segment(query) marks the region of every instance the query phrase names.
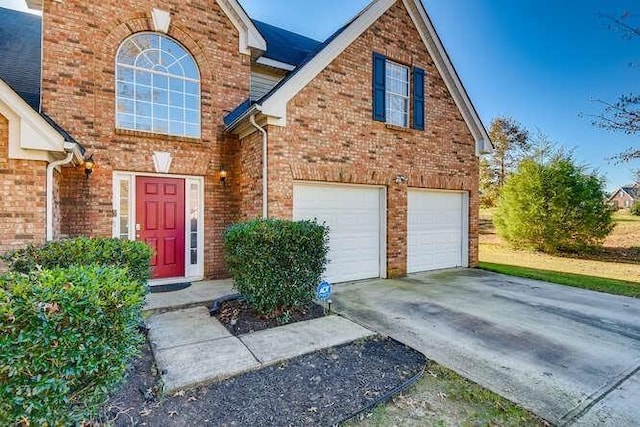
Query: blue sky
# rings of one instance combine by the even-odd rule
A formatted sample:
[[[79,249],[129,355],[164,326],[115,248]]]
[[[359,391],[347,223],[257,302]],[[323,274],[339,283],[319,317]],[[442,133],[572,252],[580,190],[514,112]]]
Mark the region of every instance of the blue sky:
[[[640,39],[629,40],[607,27],[607,22],[599,14],[619,15],[627,9],[635,14],[636,23],[640,12],[640,4],[633,0],[425,0],[425,5],[485,125],[498,115],[510,115],[535,133],[538,129],[559,144],[574,150],[577,159],[605,175],[609,189],[632,182],[632,168],[640,168],[640,162],[617,165],[606,159],[630,147],[640,145],[640,138],[597,129],[581,113],[597,113],[601,107],[591,99],[615,100],[619,94],[640,91]],[[318,39],[323,40],[368,4],[369,0],[324,0],[320,2],[285,0],[239,0],[251,17]],[[19,7],[24,4],[24,0],[0,0],[0,6]]]

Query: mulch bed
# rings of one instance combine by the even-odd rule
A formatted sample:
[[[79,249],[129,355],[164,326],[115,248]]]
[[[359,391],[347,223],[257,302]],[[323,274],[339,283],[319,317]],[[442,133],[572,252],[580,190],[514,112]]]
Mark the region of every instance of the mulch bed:
[[[303,309],[289,311],[287,315],[282,315],[272,318],[267,318],[258,314],[248,303],[242,300],[233,300],[222,302],[219,310],[214,316],[234,335],[240,335],[285,325],[292,323],[319,318],[324,316],[324,308],[316,304],[312,304],[308,307]]]
[[[427,360],[422,354],[391,339],[376,337],[298,357],[283,363],[244,374],[222,382],[190,390],[162,399],[158,397],[158,383],[152,356],[148,347],[133,366],[129,378],[118,393],[105,405],[101,422],[118,426],[149,425],[191,426],[196,425],[237,426],[286,426],[290,425],[331,426],[364,409],[422,372]]]

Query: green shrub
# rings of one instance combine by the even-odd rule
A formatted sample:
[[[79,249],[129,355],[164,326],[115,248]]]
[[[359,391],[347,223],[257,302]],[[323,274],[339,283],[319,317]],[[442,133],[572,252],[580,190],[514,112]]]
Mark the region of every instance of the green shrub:
[[[271,219],[269,220],[255,220],[233,225],[227,229],[224,238],[225,258],[235,287],[260,314],[272,316],[280,314],[286,309],[303,307],[312,303],[315,289],[327,264],[328,240],[328,228],[313,221],[290,221]]]
[[[150,276],[150,267],[151,249],[145,244],[141,242],[107,238],[92,238],[80,237],[72,239],[49,242],[41,246],[32,245],[22,249],[4,254],[2,258],[7,264],[10,270],[26,274],[37,269],[48,269],[58,267],[68,267],[74,265],[87,265],[92,264],[109,265],[121,267],[126,267],[130,278],[145,285]]]
[[[598,244],[613,230],[612,209],[605,203],[604,181],[598,176],[585,172],[584,168],[576,165],[570,156],[563,154],[558,154],[546,164],[529,159],[522,162],[514,175],[508,179],[502,189],[494,219],[495,226],[500,236],[516,248],[527,247],[546,252],[567,251],[581,251]]]
[[[630,208],[630,212],[631,214],[636,216],[640,216],[640,201],[637,201],[633,203]]]
[[[33,425],[67,425],[86,419],[94,413],[110,391],[123,379],[129,359],[136,353],[142,338],[138,330],[145,291],[145,286],[130,279],[126,269],[95,265],[36,271],[28,275],[13,272],[0,276],[0,425],[10,425],[20,422]]]

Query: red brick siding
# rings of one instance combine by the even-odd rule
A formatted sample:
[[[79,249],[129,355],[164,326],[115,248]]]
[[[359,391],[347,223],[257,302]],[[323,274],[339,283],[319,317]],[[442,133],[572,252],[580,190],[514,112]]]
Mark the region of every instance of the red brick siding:
[[[40,161],[17,160],[8,158],[9,131],[8,120],[0,114],[0,198],[1,202],[0,217],[0,253],[25,246],[32,243],[37,244],[44,242],[45,238],[46,194],[46,162]]]
[[[225,276],[222,258],[222,231],[237,215],[237,195],[230,194],[231,190],[220,185],[219,168],[222,161],[234,162],[237,138],[223,135],[222,117],[249,96],[250,59],[238,52],[238,32],[215,2],[167,0],[159,4],[129,0],[107,0],[96,2],[44,0],[43,19],[43,110],[65,128],[95,156],[96,168],[87,181],[81,167],[65,172],[60,183],[62,233],[70,235],[110,236],[112,232],[112,171],[133,171],[141,173],[155,173],[151,154],[155,151],[167,151],[174,155],[170,174],[205,176],[205,276],[210,277]],[[196,140],[125,131],[115,130],[115,55],[120,42],[135,32],[152,30],[150,13],[153,6],[171,11],[172,20],[169,34],[189,50],[199,66],[201,77],[202,138]]]
[[[387,270],[389,276],[400,276],[406,274],[406,204],[408,187],[469,191],[470,197],[469,263],[473,266],[477,264],[478,165],[473,138],[402,2],[398,2],[288,103],[288,124],[286,128],[269,127],[269,214],[287,218],[292,216],[292,192],[294,180],[314,180],[387,186]],[[372,119],[371,80],[373,50],[385,54],[389,59],[426,69],[426,131],[392,129]],[[408,184],[395,184],[396,175],[408,176]]]
[[[626,193],[620,190],[618,190],[614,197],[610,199],[609,203],[616,207],[618,209],[622,209],[629,208],[633,204],[634,200]],[[625,206],[625,202],[627,202],[628,206]]]
[[[262,184],[262,133],[256,132],[240,140],[239,160],[235,166],[240,173],[238,177],[239,181],[239,186],[238,193],[240,198],[239,203],[239,207],[240,219],[244,220],[249,219],[261,218],[263,213],[262,208],[263,191]]]

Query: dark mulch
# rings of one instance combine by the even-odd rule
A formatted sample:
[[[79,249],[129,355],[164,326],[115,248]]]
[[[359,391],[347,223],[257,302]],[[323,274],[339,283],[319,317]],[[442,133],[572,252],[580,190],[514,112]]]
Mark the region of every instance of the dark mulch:
[[[120,426],[143,425],[183,426],[204,425],[227,426],[287,426],[291,425],[322,426],[333,425],[369,406],[422,372],[426,360],[422,354],[393,340],[377,337],[298,357],[287,362],[244,374],[226,381],[191,390],[160,400],[154,394],[156,378],[149,350],[137,362],[127,382],[120,391],[105,407],[103,422]]]
[[[312,304],[308,307],[296,310],[291,310],[276,317],[268,318],[259,314],[246,302],[242,300],[233,300],[222,302],[219,310],[214,316],[234,335],[240,335],[285,325],[291,323],[319,318],[324,316],[324,308],[316,304]]]

